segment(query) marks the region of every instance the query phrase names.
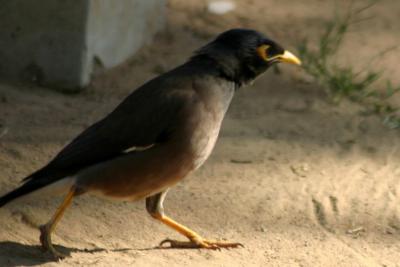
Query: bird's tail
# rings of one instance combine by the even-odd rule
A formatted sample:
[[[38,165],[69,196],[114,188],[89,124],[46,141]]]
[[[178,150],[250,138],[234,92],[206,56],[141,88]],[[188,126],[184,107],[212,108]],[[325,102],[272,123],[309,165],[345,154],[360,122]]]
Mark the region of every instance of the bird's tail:
[[[43,187],[43,185],[34,181],[29,181],[12,191],[0,197],[0,208],[13,200],[14,200],[20,197],[28,194],[42,187]]]
[[[70,172],[56,170],[56,171],[50,169],[46,167],[42,168],[28,176],[22,180],[24,182],[21,186],[6,194],[0,197],[0,207],[1,207],[14,200],[18,198],[26,195],[40,189],[45,187],[71,174]]]

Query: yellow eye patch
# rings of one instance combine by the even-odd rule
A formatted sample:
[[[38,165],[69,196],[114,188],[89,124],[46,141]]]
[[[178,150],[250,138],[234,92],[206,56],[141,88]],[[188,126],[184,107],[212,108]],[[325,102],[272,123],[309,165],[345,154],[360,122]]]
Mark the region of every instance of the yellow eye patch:
[[[271,47],[268,45],[265,44],[261,45],[256,49],[257,53],[260,57],[261,58],[266,61],[268,60],[268,55],[267,50]]]

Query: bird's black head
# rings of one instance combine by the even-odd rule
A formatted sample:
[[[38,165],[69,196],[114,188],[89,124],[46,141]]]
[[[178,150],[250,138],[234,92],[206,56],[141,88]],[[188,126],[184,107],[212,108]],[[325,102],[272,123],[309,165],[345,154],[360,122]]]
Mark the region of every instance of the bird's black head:
[[[239,86],[247,83],[251,81],[259,75],[264,72],[272,65],[279,62],[285,62],[300,65],[300,60],[291,53],[278,44],[257,31],[246,29],[233,29],[222,33],[214,40],[205,46],[199,49],[195,54],[193,58],[210,59],[214,61],[222,75],[231,80],[235,81]]]

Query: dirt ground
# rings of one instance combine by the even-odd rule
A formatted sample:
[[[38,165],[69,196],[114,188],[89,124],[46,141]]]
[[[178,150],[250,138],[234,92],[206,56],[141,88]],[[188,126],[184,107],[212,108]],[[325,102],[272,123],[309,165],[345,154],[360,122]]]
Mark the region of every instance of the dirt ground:
[[[40,251],[37,226],[47,221],[59,203],[59,198],[19,201],[0,209],[0,266],[279,266],[400,266],[400,158],[399,131],[386,128],[378,117],[363,115],[363,107],[344,101],[339,105],[331,104],[321,88],[310,80],[300,68],[282,65],[280,74],[270,71],[249,87],[238,91],[225,119],[219,141],[211,157],[202,168],[170,191],[165,203],[167,214],[197,231],[206,237],[241,242],[245,248],[218,251],[198,250],[168,250],[152,249],[158,242],[167,237],[180,239],[179,235],[152,219],[146,214],[143,201],[132,203],[112,202],[88,196],[77,198],[59,225],[53,239],[59,250],[72,255],[58,264]],[[193,51],[221,31],[235,27],[254,28],[266,33],[294,52],[297,44],[307,35],[312,42],[332,12],[332,1],[238,0],[236,11],[222,16],[208,14],[205,1],[170,0],[168,6],[168,19],[165,30],[128,62],[106,73],[98,74],[89,88],[80,94],[68,95],[40,87],[0,84],[0,195],[17,186],[22,178],[46,163],[74,136],[107,113],[135,88],[147,80],[183,62]],[[400,42],[400,1],[382,0],[366,13],[374,18],[355,25],[347,40],[338,60],[358,66],[368,64],[370,56]],[[399,49],[373,62],[372,67],[385,70],[385,76],[400,83]]]

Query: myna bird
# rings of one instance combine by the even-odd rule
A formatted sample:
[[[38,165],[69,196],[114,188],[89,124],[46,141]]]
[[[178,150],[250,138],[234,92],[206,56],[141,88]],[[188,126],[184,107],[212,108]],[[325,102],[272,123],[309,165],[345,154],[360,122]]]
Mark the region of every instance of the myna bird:
[[[278,44],[257,31],[246,29],[232,29],[221,34],[214,40],[195,52],[193,56],[184,64],[147,82],[132,93],[106,117],[89,127],[74,139],[45,166],[24,179],[24,183],[18,188],[0,198],[0,207],[17,198],[33,192],[46,189],[61,192],[66,195],[61,205],[49,222],[40,227],[40,240],[43,247],[48,250],[57,258],[65,256],[55,250],[51,241],[51,235],[66,209],[71,204],[73,197],[88,193],[92,193],[122,200],[134,201],[145,198],[147,211],[153,217],[187,237],[189,241],[164,240],[160,245],[176,248],[205,248],[212,249],[238,247],[239,243],[209,241],[187,227],[176,222],[164,213],[163,204],[168,189],[201,166],[209,156],[216,142],[224,116],[236,90],[249,83],[275,63],[284,62],[300,65],[300,60]]]

